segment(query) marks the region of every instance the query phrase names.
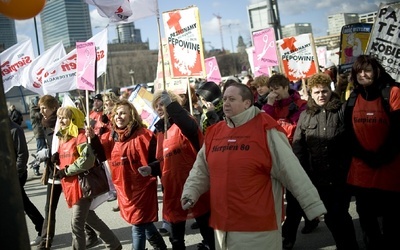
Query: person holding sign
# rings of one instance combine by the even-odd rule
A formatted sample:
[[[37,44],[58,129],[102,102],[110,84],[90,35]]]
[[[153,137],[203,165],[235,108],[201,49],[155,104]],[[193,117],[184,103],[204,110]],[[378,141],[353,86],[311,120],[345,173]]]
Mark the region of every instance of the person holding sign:
[[[182,106],[180,97],[171,91],[159,91],[154,94],[152,103],[153,107],[161,118],[156,125],[158,131],[157,142],[157,161],[151,163],[147,166],[143,166],[139,168],[139,172],[144,176],[152,175],[155,176],[160,176],[163,187],[163,218],[170,223],[171,227],[170,239],[173,250],[182,250],[186,248],[184,238],[186,221],[189,215],[195,218],[207,249],[215,250],[214,243],[214,235],[213,230],[208,223],[210,215],[210,205],[208,192],[201,196],[197,205],[188,210],[181,207],[180,198],[183,188],[185,182],[196,158],[197,153],[200,148],[203,141],[203,135],[195,119]],[[164,117],[167,112],[168,116],[168,122],[167,131],[164,130]],[[166,132],[167,138],[164,137]]]
[[[73,236],[72,249],[86,249],[85,222],[98,233],[108,249],[117,250],[121,250],[122,248],[120,241],[105,223],[96,215],[95,211],[90,209],[93,197],[85,197],[78,179],[78,175],[92,168],[95,163],[96,155],[102,154],[102,151],[92,150],[85,135],[84,124],[84,114],[78,109],[74,107],[69,106],[65,107],[60,107],[57,111],[57,116],[60,122],[60,128],[57,134],[60,141],[57,153],[52,156],[52,161],[59,165],[59,170],[55,172],[54,177],[61,179],[62,189],[69,208],[72,208],[72,214],[71,227]]]

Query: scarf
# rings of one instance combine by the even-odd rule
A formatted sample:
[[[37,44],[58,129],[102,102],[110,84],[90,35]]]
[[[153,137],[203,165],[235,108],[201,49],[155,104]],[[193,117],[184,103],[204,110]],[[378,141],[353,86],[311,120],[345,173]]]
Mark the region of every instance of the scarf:
[[[122,129],[118,128],[113,129],[118,136],[118,141],[122,142],[127,140],[130,137],[131,133],[133,127],[132,126],[128,126]]]

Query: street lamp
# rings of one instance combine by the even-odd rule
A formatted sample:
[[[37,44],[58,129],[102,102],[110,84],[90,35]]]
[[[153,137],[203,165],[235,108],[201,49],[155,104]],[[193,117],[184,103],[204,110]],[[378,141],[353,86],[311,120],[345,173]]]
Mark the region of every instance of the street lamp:
[[[130,74],[131,78],[132,85],[135,85],[134,78],[134,72],[132,69],[129,71],[129,76]]]

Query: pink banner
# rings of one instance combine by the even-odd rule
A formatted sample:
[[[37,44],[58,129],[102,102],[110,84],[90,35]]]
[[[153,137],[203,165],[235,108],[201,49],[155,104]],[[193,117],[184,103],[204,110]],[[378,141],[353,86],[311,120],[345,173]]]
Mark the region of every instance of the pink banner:
[[[274,29],[272,28],[268,28],[263,30],[253,33],[253,37],[255,50],[255,56],[254,60],[258,62],[258,65],[262,68],[273,66],[278,66],[278,60],[276,48],[276,43]]]
[[[255,77],[257,77],[261,75],[269,75],[268,67],[258,62],[261,62],[256,59],[256,53],[254,47],[254,46],[252,47],[247,49],[247,53],[249,58],[249,62],[251,62],[252,71]]]
[[[95,46],[93,42],[76,42],[77,54],[77,88],[83,90],[95,91],[95,73],[96,51]]]
[[[220,83],[222,79],[217,61],[215,57],[205,58],[205,64],[207,76],[206,77],[207,81],[212,81],[218,84],[220,84]]]

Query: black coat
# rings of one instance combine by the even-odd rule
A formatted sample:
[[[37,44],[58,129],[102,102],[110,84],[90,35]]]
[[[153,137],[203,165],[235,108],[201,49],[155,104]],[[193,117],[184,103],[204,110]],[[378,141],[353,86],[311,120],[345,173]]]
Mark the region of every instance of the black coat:
[[[294,136],[292,146],[294,152],[299,159],[301,164],[308,174],[310,178],[316,186],[323,186],[335,184],[341,184],[345,183],[348,169],[348,154],[346,153],[345,142],[343,106],[339,97],[333,92],[330,101],[323,107],[319,106],[310,98],[307,109],[301,113]]]

